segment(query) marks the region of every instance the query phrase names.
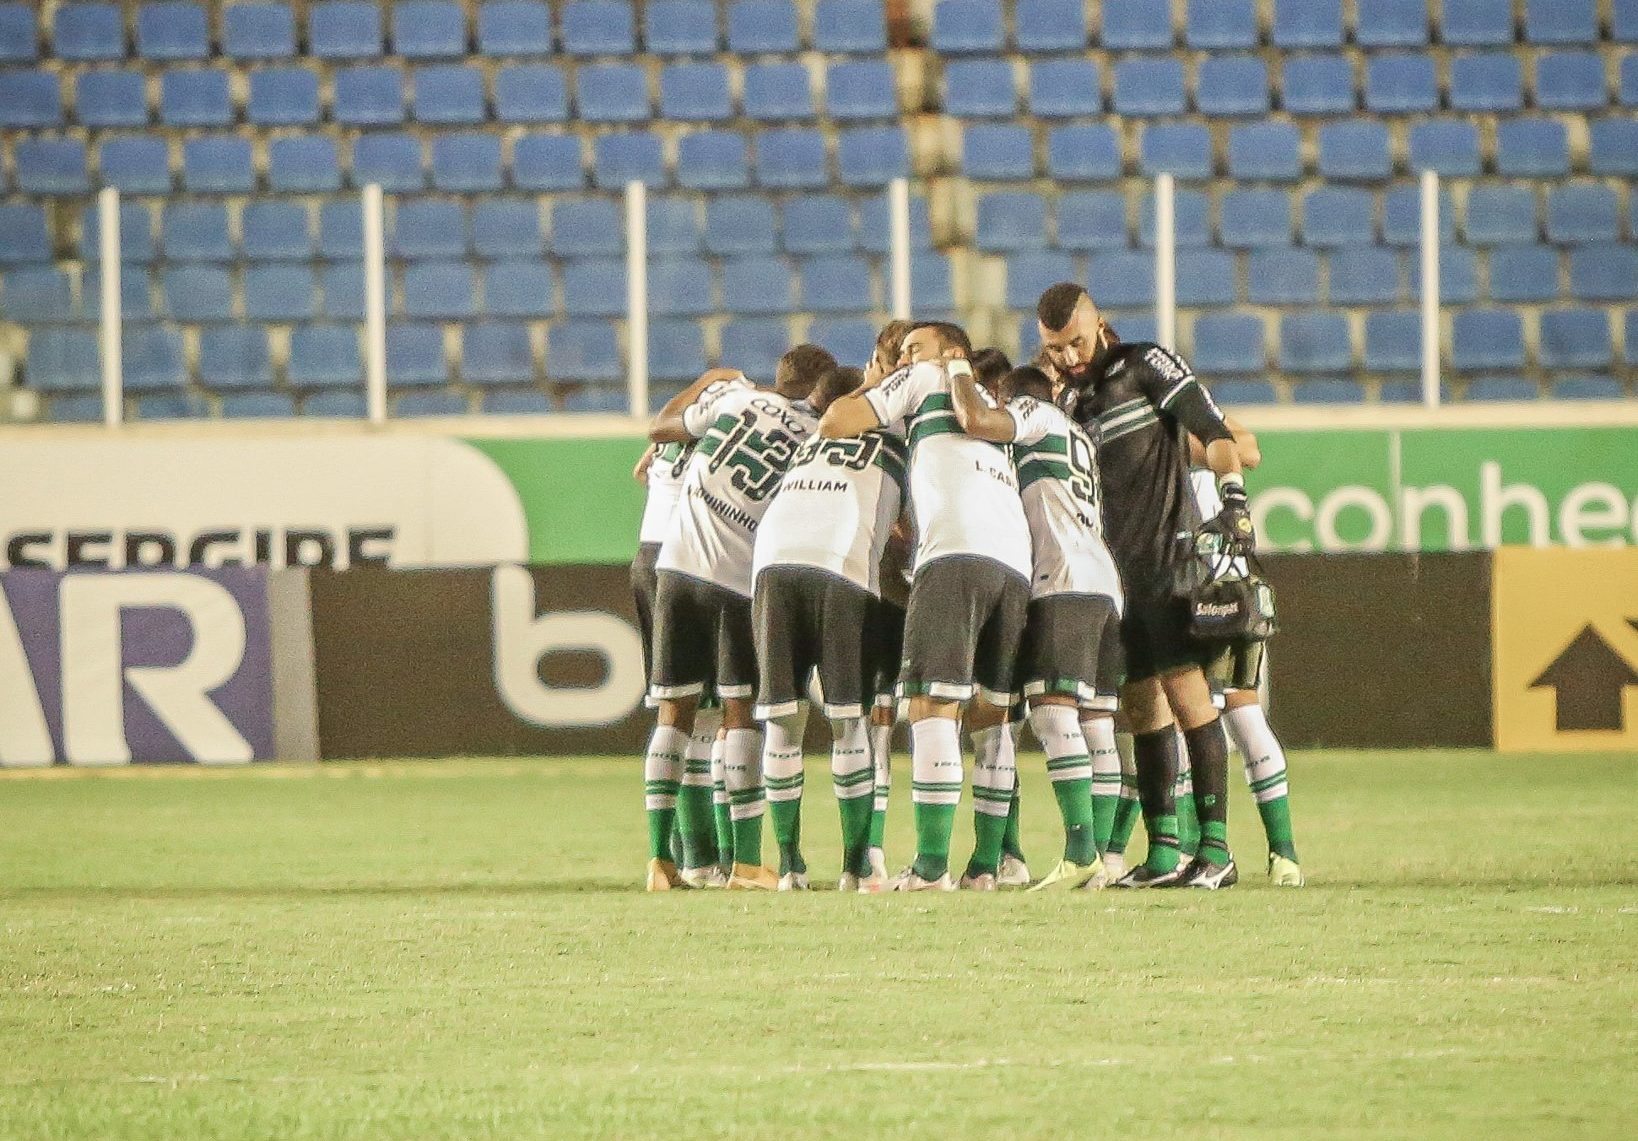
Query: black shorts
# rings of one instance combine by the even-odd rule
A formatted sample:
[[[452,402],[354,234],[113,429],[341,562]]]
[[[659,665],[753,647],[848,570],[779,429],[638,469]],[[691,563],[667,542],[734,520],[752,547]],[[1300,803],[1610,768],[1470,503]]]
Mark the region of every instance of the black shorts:
[[[902,696],[924,695],[941,700],[967,702],[977,693],[991,704],[1004,707],[1016,703],[1017,651],[1026,620],[1029,597],[1028,580],[992,558],[952,554],[917,569],[907,610],[899,689]]]
[[[896,688],[903,652],[906,614],[905,608],[885,599],[876,599],[873,610],[869,642],[871,647],[872,682],[876,705],[894,707]]]
[[[873,662],[868,631],[876,600],[867,590],[839,576],[812,566],[769,566],[758,575],[753,597],[753,624],[759,676],[755,716],[762,720],[790,716],[807,696],[808,678],[817,670],[827,719],[862,717],[873,699]]]
[[[721,698],[750,698],[756,685],[756,659],[753,635],[751,600],[723,587],[676,571],[662,570],[658,572],[654,619],[653,662],[649,693],[657,699],[697,696],[712,690]]]
[[[1192,608],[1187,600],[1170,596],[1129,598],[1120,628],[1126,661],[1126,682],[1142,681],[1187,666],[1205,667],[1216,651],[1213,646],[1196,640],[1191,633]]]
[[[1103,642],[1119,642],[1114,601],[1105,595],[1065,593],[1032,600],[1028,605],[1027,620],[1019,652],[1019,675],[1025,697],[1056,695],[1072,697],[1081,708],[1114,711],[1118,698],[1118,687],[1108,689]]]
[[[1266,660],[1266,641],[1248,641],[1222,644],[1206,668],[1207,680],[1215,697],[1232,690],[1257,690],[1262,684]]]
[[[645,679],[652,680],[654,610],[657,587],[656,565],[660,548],[659,543],[642,543],[639,547],[630,569],[630,577],[636,613],[642,638],[644,662]]]

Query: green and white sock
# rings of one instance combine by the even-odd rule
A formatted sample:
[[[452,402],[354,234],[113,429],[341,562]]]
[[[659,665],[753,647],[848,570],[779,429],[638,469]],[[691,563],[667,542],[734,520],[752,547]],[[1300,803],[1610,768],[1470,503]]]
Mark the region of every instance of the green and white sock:
[[[839,808],[843,850],[843,869],[857,875],[869,874],[868,850],[873,811],[874,776],[870,745],[870,727],[867,719],[861,717],[831,720],[833,739],[831,762],[833,785]]]
[[[1046,765],[1065,832],[1064,859],[1082,865],[1091,864],[1097,857],[1092,800],[1093,767],[1076,709],[1071,706],[1043,704],[1030,710],[1030,723],[1046,756]]]
[[[684,760],[684,771],[678,799],[678,823],[683,845],[683,867],[704,868],[716,863],[718,859],[712,804],[711,754],[721,722],[721,711],[712,709],[698,711]]]
[[[1137,821],[1140,817],[1140,798],[1136,775],[1135,746],[1133,734],[1117,732],[1115,739],[1121,770],[1120,796],[1111,825],[1110,834],[1105,851],[1124,855]]]
[[[995,873],[999,867],[1008,818],[1016,789],[1017,775],[1011,735],[1006,725],[973,731],[969,736],[974,750],[973,784],[975,848],[967,869],[968,874]]]
[[[713,743],[711,753],[711,766],[713,786],[713,815],[716,831],[719,863],[726,868],[731,866],[734,861],[734,842],[731,811],[731,799],[727,790],[724,769],[724,756],[725,742],[720,734]]]
[[[1174,793],[1178,763],[1178,739],[1174,725],[1163,729],[1134,735],[1134,753],[1136,764],[1138,789],[1149,842],[1149,849],[1144,862],[1152,873],[1166,873],[1175,870],[1179,861],[1177,822]]]
[[[1261,705],[1248,705],[1226,712],[1223,718],[1230,736],[1243,758],[1245,775],[1259,810],[1270,852],[1297,861],[1290,811],[1286,758],[1281,744],[1273,732]]]
[[[1101,853],[1108,849],[1120,798],[1122,779],[1121,758],[1117,748],[1113,717],[1097,716],[1081,720],[1080,727],[1088,749],[1091,767],[1091,793],[1094,839],[1097,850]]]
[[[934,880],[947,872],[952,831],[963,782],[962,758],[958,722],[948,718],[930,717],[911,724],[912,774],[912,796],[917,842],[917,853],[913,868],[923,879]]]
[[[1179,847],[1182,859],[1186,863],[1192,859],[1198,851],[1200,836],[1200,826],[1196,811],[1192,770],[1188,751],[1184,745],[1183,734],[1178,732],[1178,773],[1174,788],[1174,800],[1176,808]]]
[[[762,781],[761,762],[761,733],[754,729],[728,729],[724,735],[724,781],[729,798],[732,823],[734,862],[741,864],[760,864],[762,859],[762,827],[765,804],[765,792]]]
[[[671,835],[676,816],[677,797],[683,770],[683,759],[688,743],[687,736],[673,727],[656,724],[645,755],[645,805],[649,828],[650,858],[669,860]]]
[[[886,816],[890,797],[891,779],[890,764],[892,725],[881,725],[872,723],[870,727],[871,748],[873,769],[873,799],[869,838],[869,848],[884,848]]]
[[[802,745],[807,715],[807,704],[799,703],[797,712],[787,717],[769,720],[765,723],[762,754],[763,776],[769,813],[779,854],[779,871],[805,873],[807,869],[800,851],[800,822],[804,781]]]

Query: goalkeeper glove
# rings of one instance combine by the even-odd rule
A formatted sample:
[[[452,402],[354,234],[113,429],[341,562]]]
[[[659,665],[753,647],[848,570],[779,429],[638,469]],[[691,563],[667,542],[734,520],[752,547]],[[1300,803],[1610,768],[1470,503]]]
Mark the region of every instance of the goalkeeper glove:
[[[1214,529],[1219,531],[1229,540],[1247,552],[1254,551],[1256,538],[1247,495],[1240,474],[1232,473],[1220,477],[1219,490],[1223,505],[1220,512],[1214,521]]]

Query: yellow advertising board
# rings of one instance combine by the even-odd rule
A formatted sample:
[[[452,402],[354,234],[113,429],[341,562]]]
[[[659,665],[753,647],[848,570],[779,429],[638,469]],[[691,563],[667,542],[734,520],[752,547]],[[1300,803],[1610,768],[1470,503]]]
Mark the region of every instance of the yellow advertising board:
[[[1493,628],[1495,745],[1502,751],[1555,750],[1638,751],[1638,549],[1501,548],[1494,555]]]

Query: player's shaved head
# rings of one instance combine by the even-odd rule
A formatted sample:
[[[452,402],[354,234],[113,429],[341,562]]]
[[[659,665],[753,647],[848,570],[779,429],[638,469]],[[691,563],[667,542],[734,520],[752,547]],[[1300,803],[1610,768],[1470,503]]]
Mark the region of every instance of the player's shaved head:
[[[1090,374],[1092,361],[1099,352],[1113,344],[1112,333],[1103,322],[1096,306],[1084,288],[1075,283],[1059,283],[1050,287],[1041,295],[1037,305],[1038,329],[1042,342],[1043,355],[1068,385],[1084,384]]]
[[[1000,381],[1011,369],[1011,363],[1004,351],[995,347],[987,347],[977,351],[971,356],[970,361],[977,382],[993,395],[998,394]]]
[[[1053,381],[1044,371],[1033,366],[1023,366],[1008,372],[1001,382],[1001,393],[1006,400],[1017,396],[1028,396],[1050,403],[1053,395]]]
[[[834,401],[859,389],[864,383],[864,372],[857,368],[839,365],[826,372],[820,379],[809,398],[809,402],[815,410],[822,413]]]
[[[791,348],[780,359],[776,369],[774,387],[779,394],[791,400],[809,399],[823,375],[837,367],[837,361],[828,351],[817,345],[806,343]]]
[[[960,326],[950,322],[921,322],[914,325],[901,346],[900,364],[913,364],[919,362],[971,357],[973,349],[967,334]]]

